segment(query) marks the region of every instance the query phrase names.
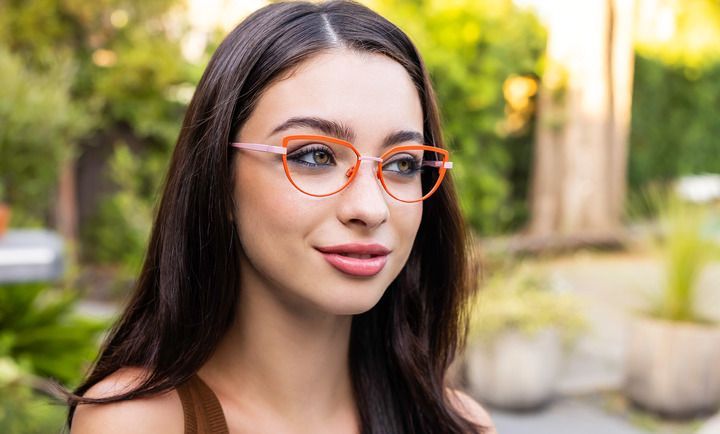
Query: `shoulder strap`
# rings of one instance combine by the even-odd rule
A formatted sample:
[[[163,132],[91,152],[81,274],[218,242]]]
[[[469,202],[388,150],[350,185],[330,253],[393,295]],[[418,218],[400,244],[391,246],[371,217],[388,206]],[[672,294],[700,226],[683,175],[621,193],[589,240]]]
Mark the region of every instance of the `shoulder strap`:
[[[178,393],[182,403],[184,416],[184,434],[197,434],[197,417],[195,411],[195,407],[191,386],[190,379],[184,383],[176,387]]]
[[[209,387],[197,374],[193,374],[188,381],[177,387],[178,392],[182,403],[185,422],[185,434],[229,434],[227,425],[222,408],[216,396]]]

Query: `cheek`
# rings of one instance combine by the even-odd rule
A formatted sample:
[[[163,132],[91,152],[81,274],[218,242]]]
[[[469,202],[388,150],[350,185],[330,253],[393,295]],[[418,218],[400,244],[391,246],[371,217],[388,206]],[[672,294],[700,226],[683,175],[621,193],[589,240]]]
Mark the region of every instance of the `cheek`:
[[[422,203],[418,203],[416,204],[409,204],[405,206],[399,207],[393,212],[393,221],[394,229],[403,248],[408,256],[413,244],[422,219],[423,209]]]
[[[284,173],[264,167],[255,170],[242,166],[246,169],[236,171],[236,182],[234,190],[236,207],[236,223],[240,239],[248,257],[265,261],[280,261],[295,254],[294,249],[302,248],[301,244],[293,241],[302,240],[304,236],[315,224],[314,210],[311,202],[304,200],[286,179]]]
[[[244,168],[236,171],[236,181],[234,191],[236,207],[236,223],[238,227],[238,232],[244,248],[248,254],[268,244],[272,245],[284,235],[279,232],[288,230],[288,225],[293,224],[283,217],[287,215],[286,202],[282,197],[282,190],[277,180],[265,175],[262,170],[253,170],[245,166],[239,165]]]
[[[423,202],[419,202],[408,208],[408,230],[413,232],[414,235],[419,228],[422,219],[423,213]]]

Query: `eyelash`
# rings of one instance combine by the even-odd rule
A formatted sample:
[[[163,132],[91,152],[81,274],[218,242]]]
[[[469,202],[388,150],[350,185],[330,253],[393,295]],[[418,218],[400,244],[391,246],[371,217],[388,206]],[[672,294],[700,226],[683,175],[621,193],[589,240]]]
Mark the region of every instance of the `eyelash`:
[[[312,153],[318,151],[324,152],[330,156],[334,162],[334,157],[332,153],[328,148],[321,146],[305,146],[298,151],[292,154],[287,156],[288,160],[301,164],[312,167],[321,166],[321,165],[310,163],[299,159],[304,156]]]
[[[419,173],[421,169],[422,160],[419,160],[413,157],[408,155],[408,157],[404,158],[400,158],[390,161],[389,164],[400,163],[398,162],[407,161],[411,162],[413,166],[409,172],[404,173],[397,171],[398,174],[402,176],[412,177]]]
[[[311,167],[326,166],[328,165],[313,164],[302,160],[301,157],[317,151],[321,151],[329,155],[334,160],[332,152],[327,148],[323,146],[306,146],[286,157],[287,159],[296,163]],[[396,171],[399,174],[403,176],[413,176],[421,171],[422,160],[409,155],[404,158],[397,158],[384,164],[393,164],[405,161],[410,161],[413,165],[412,169],[409,172],[403,173]]]

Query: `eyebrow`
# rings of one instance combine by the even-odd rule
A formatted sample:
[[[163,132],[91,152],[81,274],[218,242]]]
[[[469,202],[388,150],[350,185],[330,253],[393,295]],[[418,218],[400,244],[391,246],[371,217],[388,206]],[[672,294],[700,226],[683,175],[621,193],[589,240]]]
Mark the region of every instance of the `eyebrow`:
[[[294,127],[305,127],[321,131],[326,134],[349,142],[354,143],[356,135],[352,128],[341,122],[315,117],[292,117],[273,129],[270,135],[287,130]],[[424,138],[423,134],[415,130],[398,130],[387,135],[382,142],[381,148],[386,148],[395,144],[411,141],[424,144]]]

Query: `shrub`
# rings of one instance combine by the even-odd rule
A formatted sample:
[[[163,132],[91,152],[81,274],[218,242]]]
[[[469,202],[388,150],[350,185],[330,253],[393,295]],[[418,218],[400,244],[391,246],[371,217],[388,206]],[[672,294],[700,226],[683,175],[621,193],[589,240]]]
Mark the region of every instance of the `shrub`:
[[[44,283],[21,283],[0,285],[0,357],[8,357],[13,359],[28,372],[38,376],[51,377],[66,384],[71,384],[79,380],[97,353],[99,334],[109,326],[109,322],[105,320],[86,318],[74,313],[75,306],[80,294],[72,290],[53,288]]]
[[[578,300],[571,294],[561,293],[553,288],[547,274],[536,265],[524,264],[510,266],[496,273],[489,279],[472,304],[470,334],[471,339],[491,340],[506,330],[515,330],[531,335],[547,328],[556,328],[567,344],[571,343],[587,326]]]

